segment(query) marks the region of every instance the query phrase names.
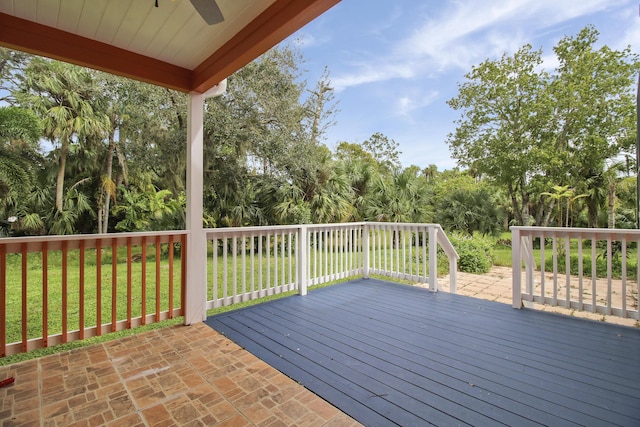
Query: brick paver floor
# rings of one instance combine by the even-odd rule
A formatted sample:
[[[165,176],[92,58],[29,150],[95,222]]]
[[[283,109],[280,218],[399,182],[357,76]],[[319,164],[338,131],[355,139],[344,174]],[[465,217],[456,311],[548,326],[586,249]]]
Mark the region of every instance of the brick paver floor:
[[[478,298],[491,300],[503,303],[512,304],[512,271],[510,267],[492,267],[489,273],[483,274],[457,273],[457,294]],[[527,307],[562,314],[619,324],[625,326],[640,327],[640,325],[637,320],[587,312],[577,310],[567,309],[561,307],[544,305],[535,303],[531,304],[527,303]],[[449,288],[449,276],[439,278],[439,288],[447,292]],[[629,306],[637,307],[637,298],[633,301],[629,299]],[[547,282],[549,287],[552,280],[551,276],[547,276]],[[539,276],[536,287],[538,293],[539,291]],[[615,290],[620,286],[614,286]],[[599,287],[606,288],[606,285]]]
[[[125,338],[6,366],[0,368],[0,380],[15,376],[15,383],[0,388],[0,425],[9,426],[203,426],[355,426],[359,424],[322,399],[205,325],[199,324],[191,326],[177,326],[160,329]]]

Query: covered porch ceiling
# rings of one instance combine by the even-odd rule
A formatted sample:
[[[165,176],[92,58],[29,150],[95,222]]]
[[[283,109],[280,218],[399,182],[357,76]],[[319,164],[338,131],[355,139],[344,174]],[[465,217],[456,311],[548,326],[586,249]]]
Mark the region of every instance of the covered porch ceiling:
[[[189,0],[156,0],[139,0],[0,0],[0,45],[13,49],[48,57],[185,92],[205,92],[339,2],[341,0],[216,0],[225,20],[220,24],[208,25],[196,11]]]

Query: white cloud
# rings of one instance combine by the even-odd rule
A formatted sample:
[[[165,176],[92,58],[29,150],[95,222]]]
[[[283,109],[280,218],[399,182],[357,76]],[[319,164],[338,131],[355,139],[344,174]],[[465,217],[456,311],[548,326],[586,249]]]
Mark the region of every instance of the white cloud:
[[[417,94],[400,96],[394,103],[394,114],[401,117],[410,118],[411,113],[415,111],[423,108],[431,104],[434,100],[438,99],[439,95],[438,91],[433,91],[426,94],[417,93]]]
[[[505,52],[513,52],[527,42],[532,43],[534,49],[539,49],[532,41],[553,27],[576,18],[602,12],[615,7],[630,4],[629,0],[460,0],[443,7],[439,16],[430,16],[393,47],[376,58],[365,58],[351,65],[352,71],[337,74],[333,81],[338,92],[348,87],[400,78],[408,79],[421,75],[445,72],[453,68],[467,70],[473,65],[487,58],[500,56]],[[635,39],[640,39],[640,29],[629,35]],[[547,57],[545,67],[552,62]]]

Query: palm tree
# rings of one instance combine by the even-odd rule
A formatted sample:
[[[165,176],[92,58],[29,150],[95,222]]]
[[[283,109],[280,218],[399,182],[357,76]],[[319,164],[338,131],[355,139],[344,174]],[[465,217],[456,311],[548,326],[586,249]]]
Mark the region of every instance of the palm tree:
[[[427,187],[411,167],[399,172],[394,172],[389,179],[382,176],[378,177],[368,201],[366,210],[368,219],[389,222],[429,222],[432,216],[427,203]]]
[[[31,111],[13,107],[0,107],[0,203],[11,194],[28,194],[32,181],[32,162],[37,160],[39,156],[38,149],[38,140],[42,134],[42,128],[38,119]]]
[[[105,114],[98,111],[92,103],[94,96],[99,91],[90,72],[79,67],[64,63],[40,58],[34,58],[26,69],[24,87],[18,98],[22,104],[29,106],[41,116],[44,127],[45,136],[60,146],[57,150],[58,171],[56,181],[56,210],[63,211],[65,168],[70,145],[75,144],[83,145],[88,138],[105,138],[110,126],[109,119]]]

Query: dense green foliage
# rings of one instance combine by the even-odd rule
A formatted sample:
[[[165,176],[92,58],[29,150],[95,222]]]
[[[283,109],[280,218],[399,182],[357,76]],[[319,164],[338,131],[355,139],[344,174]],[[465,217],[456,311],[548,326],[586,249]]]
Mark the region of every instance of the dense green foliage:
[[[454,232],[448,236],[460,257],[458,261],[458,270],[463,272],[474,273],[487,273],[493,264],[493,255],[492,253],[494,244],[492,240],[477,235],[471,236]]]
[[[449,105],[462,113],[455,132],[448,138],[454,157],[479,175],[494,181],[509,197],[515,222],[521,225],[546,225],[554,222],[551,217],[559,200],[548,195],[554,186],[565,186],[577,195],[583,195],[582,206],[586,211],[586,218],[578,217],[576,222],[593,227],[599,226],[598,212],[610,204],[611,216],[615,210],[615,183],[620,171],[611,168],[619,158],[631,159],[629,151],[633,148],[635,129],[635,81],[639,67],[638,57],[628,48],[622,51],[615,51],[606,46],[597,48],[598,32],[594,27],[586,27],[577,36],[560,39],[554,50],[559,65],[552,72],[542,69],[543,53],[526,45],[511,56],[506,54],[497,60],[487,60],[473,68],[459,88],[459,95],[449,101]]]
[[[295,49],[283,45],[270,51],[229,78],[226,93],[205,103],[204,195],[205,225],[209,227],[354,221],[439,222],[448,231],[496,236],[510,224],[629,227],[635,223],[633,161],[629,153],[634,141],[634,75],[639,63],[631,51],[597,47],[598,32],[589,26],[575,36],[560,40],[554,50],[559,65],[552,71],[542,69],[543,53],[526,45],[513,54],[482,62],[467,74],[450,106],[463,113],[448,141],[454,156],[466,170],[439,171],[435,165],[401,166],[398,142],[376,131],[363,144],[340,141],[332,152],[324,142],[325,131],[333,124],[337,107],[328,70],[310,86],[302,70],[304,59]],[[184,228],[186,158],[187,96],[181,93],[0,48],[0,84],[7,107],[0,108],[0,234],[62,234]]]

